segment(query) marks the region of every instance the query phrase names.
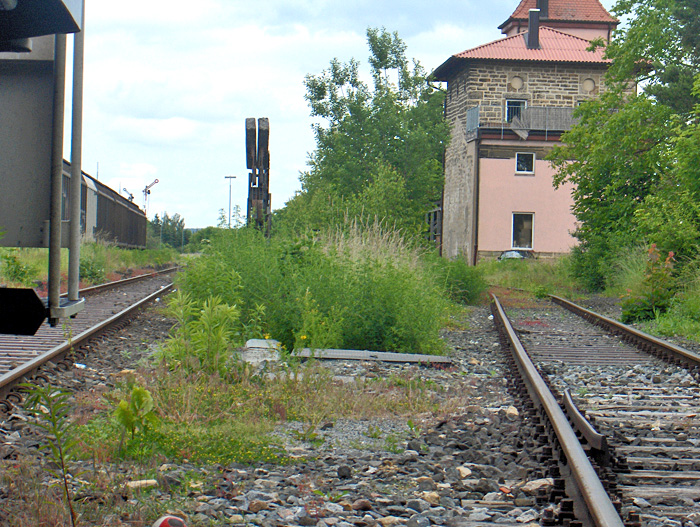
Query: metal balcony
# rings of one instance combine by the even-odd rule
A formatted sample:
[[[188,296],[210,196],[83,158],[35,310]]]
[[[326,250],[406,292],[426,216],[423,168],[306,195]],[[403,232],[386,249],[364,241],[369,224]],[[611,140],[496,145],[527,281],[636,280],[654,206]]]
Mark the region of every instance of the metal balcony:
[[[480,105],[467,109],[466,135],[468,140],[475,139],[479,129],[500,129],[502,135],[509,129],[523,139],[527,138],[530,132],[536,131],[545,133],[545,137],[550,133],[560,133],[570,130],[577,121],[573,116],[574,108],[570,107],[544,107],[530,106],[509,112],[507,118],[496,121],[492,119],[486,120],[481,118]]]

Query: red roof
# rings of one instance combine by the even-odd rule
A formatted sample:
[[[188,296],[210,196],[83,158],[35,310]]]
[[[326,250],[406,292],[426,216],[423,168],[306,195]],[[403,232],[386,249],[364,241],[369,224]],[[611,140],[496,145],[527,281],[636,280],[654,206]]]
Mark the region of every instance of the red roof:
[[[548,27],[542,26],[539,31],[539,49],[527,49],[527,33],[523,33],[491,42],[454,55],[456,58],[475,59],[510,60],[560,62],[595,63],[607,63],[611,61],[602,58],[604,51],[601,47],[592,52],[586,49],[591,45],[588,40],[567,34]]]
[[[610,15],[598,0],[549,0],[548,13],[548,17],[542,17],[542,20],[547,20],[589,22],[618,23],[617,19]],[[521,0],[519,5],[508,20],[498,27],[503,28],[507,24],[513,20],[519,20],[528,21],[529,9],[537,9],[537,0]]]
[[[516,61],[555,62],[607,64],[612,61],[603,58],[604,49],[598,48],[593,52],[586,50],[590,45],[590,41],[544,26],[539,29],[539,39],[540,47],[536,49],[527,49],[527,32],[505,38],[470,49],[454,55],[433,72],[437,80],[447,80],[453,70],[463,59]]]

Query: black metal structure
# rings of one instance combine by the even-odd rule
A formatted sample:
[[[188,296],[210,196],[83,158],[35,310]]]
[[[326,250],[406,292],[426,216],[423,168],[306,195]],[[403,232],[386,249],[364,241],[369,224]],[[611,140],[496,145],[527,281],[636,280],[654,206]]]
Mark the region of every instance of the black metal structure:
[[[82,0],[9,0],[5,2],[0,2],[0,41],[4,42],[52,34],[74,33],[81,30],[81,18],[83,9]]]
[[[259,118],[256,125],[256,118],[246,118],[246,150],[247,168],[252,171],[249,174],[249,191],[247,205],[247,224],[262,230],[269,237],[271,226],[271,195],[269,191],[269,168],[270,164],[269,145],[269,118]]]

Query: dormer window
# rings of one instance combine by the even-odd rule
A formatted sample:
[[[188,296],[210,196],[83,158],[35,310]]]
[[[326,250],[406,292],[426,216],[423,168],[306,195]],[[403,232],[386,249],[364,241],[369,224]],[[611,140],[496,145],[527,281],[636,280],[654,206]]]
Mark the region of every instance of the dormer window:
[[[511,122],[515,117],[520,118],[522,114],[522,110],[526,107],[526,101],[517,99],[507,99],[506,102],[506,122]]]

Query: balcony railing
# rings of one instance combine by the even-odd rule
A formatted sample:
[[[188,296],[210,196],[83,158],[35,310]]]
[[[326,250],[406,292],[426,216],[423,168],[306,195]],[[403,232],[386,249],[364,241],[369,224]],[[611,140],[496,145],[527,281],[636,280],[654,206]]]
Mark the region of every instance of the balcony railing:
[[[511,130],[524,139],[533,131],[543,132],[547,134],[551,132],[562,132],[570,130],[577,120],[573,116],[574,107],[542,107],[530,106],[523,108],[509,116],[510,120],[481,119],[481,107],[477,106],[467,109],[466,133],[468,138],[472,138],[480,128],[500,129],[502,133],[507,130]]]

